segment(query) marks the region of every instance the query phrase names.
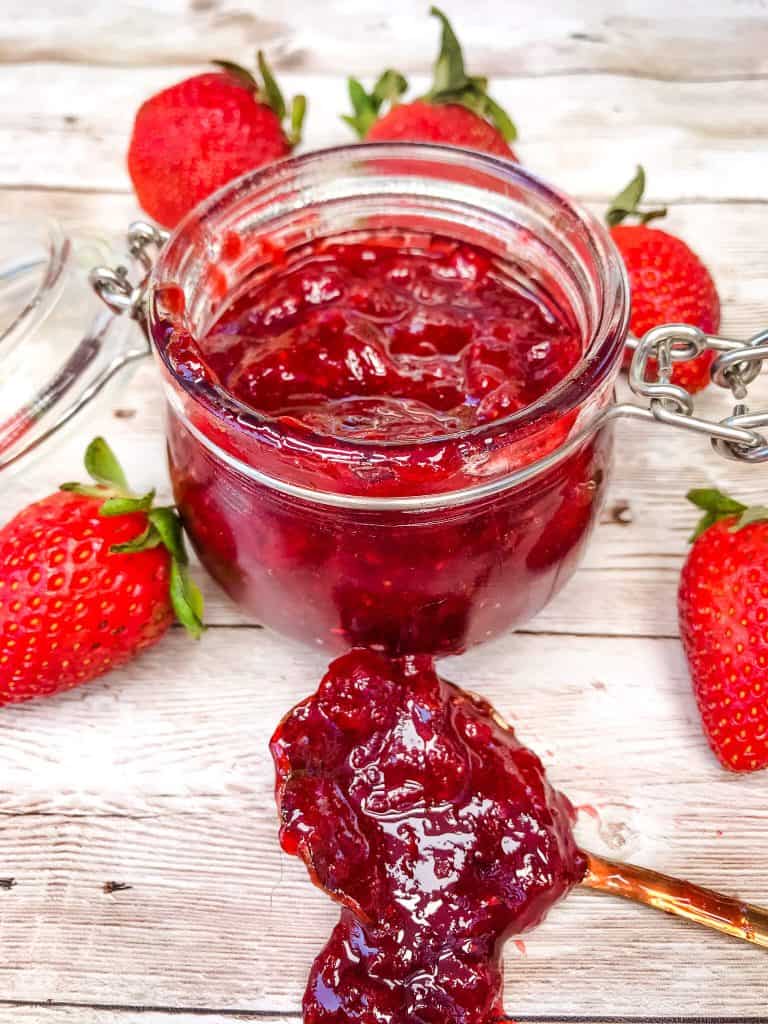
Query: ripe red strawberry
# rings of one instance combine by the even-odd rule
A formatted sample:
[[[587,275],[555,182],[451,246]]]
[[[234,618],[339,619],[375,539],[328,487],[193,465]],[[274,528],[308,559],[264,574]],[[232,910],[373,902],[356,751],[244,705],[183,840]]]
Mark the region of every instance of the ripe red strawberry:
[[[282,129],[287,106],[261,52],[258,58],[263,86],[245,69],[227,62],[215,62],[223,70],[194,76],[158,93],[146,101],[137,112],[128,153],[128,168],[138,200],[145,211],[163,226],[173,228],[188,211],[217,189],[238,176],[285,156],[299,140],[306,104],[303,96],[294,97],[291,109],[289,134]]]
[[[354,113],[343,118],[366,142],[409,141],[447,144],[516,159],[508,143],[516,138],[515,126],[502,107],[487,94],[487,78],[466,75],[461,47],[447,17],[434,6],[429,11],[442,23],[441,46],[434,70],[433,86],[426,95],[408,103],[398,103],[408,87],[406,79],[397,71],[387,70],[379,77],[370,95],[356,78],[349,78],[349,93]]]
[[[152,507],[154,492],[137,498],[129,493],[122,470],[106,443],[100,437],[89,445],[84,463],[95,483],[90,485],[65,484],[62,490],[24,509],[0,531],[0,705],[56,693],[86,682],[126,662],[161,638],[176,615],[194,637],[201,635],[202,598],[187,574],[187,559],[179,520],[172,508]]]
[[[720,301],[715,285],[707,269],[695,253],[680,239],[660,229],[646,226],[649,221],[666,215],[665,207],[641,213],[638,209],[646,185],[643,167],[638,167],[636,175],[627,187],[615,199],[606,216],[612,237],[624,261],[630,282],[631,308],[630,330],[639,339],[652,328],[665,323],[684,323],[696,326],[709,335],[717,333],[720,323]],[[715,352],[705,352],[692,360],[675,363],[671,381],[694,394],[706,387],[710,381],[709,370],[715,356]],[[638,217],[639,224],[622,226],[622,222],[629,217]],[[631,362],[632,351],[628,349],[623,360],[626,369]]]
[[[679,611],[681,634],[703,723],[710,745],[722,764],[731,771],[746,772],[768,767],[768,507],[748,507],[715,490],[692,490],[687,497],[706,513],[695,534],[693,545],[683,569],[679,589]]]

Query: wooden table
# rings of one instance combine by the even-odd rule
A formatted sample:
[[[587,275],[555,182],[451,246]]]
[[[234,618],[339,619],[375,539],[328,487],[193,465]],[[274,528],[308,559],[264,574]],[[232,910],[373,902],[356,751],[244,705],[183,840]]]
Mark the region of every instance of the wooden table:
[[[338,913],[308,882],[301,866],[278,853],[267,738],[282,712],[312,688],[325,662],[317,651],[296,649],[247,620],[210,584],[206,585],[210,629],[198,647],[176,630],[162,646],[110,678],[63,697],[0,712],[0,911],[0,1021],[28,1024],[217,1024],[236,1019],[280,1024],[297,1020],[307,969]],[[715,459],[705,441],[626,423],[618,431],[616,472],[599,530],[579,571],[564,593],[525,630],[444,666],[447,674],[490,697],[545,759],[554,780],[592,812],[581,814],[577,831],[585,846],[768,902],[768,775],[734,778],[718,768],[703,739],[677,636],[675,589],[694,513],[682,498],[691,485],[716,484],[765,502],[768,473]],[[607,0],[568,0],[547,10],[520,0],[447,1],[476,70],[492,73],[496,92],[518,119],[522,160],[599,209],[643,160],[653,200],[671,205],[669,224],[702,253],[721,287],[725,331],[742,337],[768,323],[768,12],[764,0],[618,5]],[[281,5],[214,0],[137,0],[130,4],[82,4],[73,0],[4,0],[0,17],[0,198],[3,210],[58,217],[76,232],[117,235],[137,212],[122,161],[133,111],[146,94],[195,70],[209,55],[248,61],[258,43],[273,57],[287,91],[304,90],[311,100],[307,146],[322,146],[348,137],[335,115],[346,106],[342,72],[367,73],[395,62],[421,83],[435,44],[435,26],[412,0],[289,0]],[[768,1019],[768,960],[763,952],[630,905],[578,890],[520,948],[508,947],[506,1007],[517,1020],[544,1022],[691,1018]],[[0,481],[0,520],[77,473],[84,439],[103,431],[123,457],[137,486],[166,481],[157,383],[150,364],[120,381],[61,447],[12,483]],[[723,414],[725,395],[707,395],[704,411]],[[757,397],[768,403],[766,377]]]

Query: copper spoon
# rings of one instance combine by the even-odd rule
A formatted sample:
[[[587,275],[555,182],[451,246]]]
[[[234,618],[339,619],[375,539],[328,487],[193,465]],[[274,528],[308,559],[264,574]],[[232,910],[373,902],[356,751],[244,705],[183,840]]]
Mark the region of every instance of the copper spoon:
[[[588,870],[582,884],[591,889],[620,896],[727,934],[768,949],[768,910],[667,875],[634,865],[611,861],[587,852]]]

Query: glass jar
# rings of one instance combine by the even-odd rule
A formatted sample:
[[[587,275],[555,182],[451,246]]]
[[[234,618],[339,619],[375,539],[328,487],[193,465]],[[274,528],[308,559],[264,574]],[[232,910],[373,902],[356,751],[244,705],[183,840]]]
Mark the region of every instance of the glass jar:
[[[610,467],[612,427],[601,416],[610,404],[627,332],[627,287],[620,262],[605,232],[588,214],[514,164],[449,149],[396,147],[349,147],[305,156],[244,177],[193,212],[164,247],[149,284],[147,316],[168,399],[168,449],[175,496],[191,540],[207,569],[240,605],[262,622],[297,639],[334,649],[362,643],[394,652],[456,653],[526,621],[548,602],[572,574],[600,508]],[[300,423],[256,414],[188,365],[182,373],[172,355],[190,337],[203,337],[225,304],[270,271],[274,252],[289,263],[291,252],[320,239],[358,239],[387,231],[409,236],[437,234],[485,247],[515,281],[570,319],[583,339],[583,359],[559,385],[538,401],[506,419],[425,441],[355,441],[315,433]]]
[[[768,412],[748,409],[745,392],[768,356],[768,330],[744,342],[706,334],[689,325],[660,325],[640,340],[627,338],[628,290],[621,262],[602,226],[561,193],[509,161],[451,148],[403,144],[348,146],[290,159],[234,181],[195,209],[171,236],[147,223],[130,228],[128,250],[141,277],[134,286],[129,268],[96,267],[90,283],[117,316],[98,315],[88,330],[73,329],[71,310],[83,302],[62,302],[60,282],[72,272],[71,248],[58,232],[42,232],[0,271],[0,376],[6,415],[0,426],[0,472],[13,468],[82,410],[119,368],[153,351],[166,397],[169,460],[176,499],[200,559],[229,594],[258,620],[298,639],[333,649],[362,643],[394,652],[456,653],[527,621],[557,593],[574,570],[597,517],[610,472],[613,419],[629,416],[705,434],[720,455],[748,462],[768,462]],[[535,402],[503,419],[422,441],[358,441],[315,433],[298,422],[258,414],[217,385],[202,362],[174,356],[207,332],[224,307],[276,268],[274,263],[325,239],[369,238],[386,232],[418,237],[445,236],[489,250],[499,271],[563,317],[582,340],[582,358],[559,384]],[[696,416],[692,396],[670,380],[673,361],[691,359],[706,348],[713,349],[712,382],[733,392],[734,412],[718,422]],[[647,404],[614,404],[614,385],[626,343],[637,347],[628,382]],[[69,332],[55,332],[56,351],[40,350],[32,328],[66,312]]]
[[[77,413],[92,402],[118,370],[149,353],[147,342],[129,321],[110,316],[89,287],[87,269],[98,259],[114,259],[117,253],[101,235],[80,230],[74,237],[65,233],[58,222],[0,215],[0,472],[16,466],[32,452],[49,451],[48,440],[73,421]]]

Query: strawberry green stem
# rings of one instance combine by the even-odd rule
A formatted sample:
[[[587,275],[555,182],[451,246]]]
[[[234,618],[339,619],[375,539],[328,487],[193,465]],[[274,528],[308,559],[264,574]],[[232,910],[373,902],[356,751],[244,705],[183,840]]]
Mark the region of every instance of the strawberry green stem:
[[[348,91],[353,112],[349,115],[343,115],[342,119],[354,129],[359,138],[364,138],[377,119],[384,106],[394,106],[408,87],[408,82],[400,73],[388,68],[380,75],[371,92],[367,93],[360,81],[355,78],[348,78]]]
[[[255,75],[248,69],[234,62],[223,60],[215,60],[211,62],[235,78],[251,92],[261,102],[270,107],[279,120],[289,144],[294,147],[301,141],[302,131],[307,105],[306,96],[296,95],[291,102],[289,124],[287,130],[284,123],[289,112],[282,92],[263,52],[259,50],[257,54],[257,63],[261,79],[261,84]]]
[[[506,112],[487,92],[487,78],[467,75],[462,48],[447,16],[438,7],[431,7],[429,13],[440,21],[442,29],[440,47],[434,67],[432,88],[422,98],[431,104],[461,104],[493,124],[508,143],[517,137],[516,127]],[[353,128],[360,138],[364,138],[377,119],[398,103],[409,86],[405,77],[397,71],[388,69],[380,75],[371,92],[367,92],[359,80],[355,78],[348,79],[348,89],[352,110],[351,114],[343,115],[342,119]]]
[[[668,208],[664,207],[655,208],[647,211],[640,211],[639,206],[644,194],[646,182],[644,168],[638,164],[635,175],[629,183],[614,199],[606,214],[605,219],[609,227],[617,226],[630,217],[636,219],[638,223],[645,224],[652,220],[666,216]]]
[[[139,497],[130,490],[121,465],[104,439],[99,437],[90,442],[85,454],[85,468],[92,480],[93,484],[64,483],[61,490],[103,500],[98,513],[107,518],[144,512],[148,525],[139,535],[129,542],[111,547],[113,553],[135,553],[163,545],[172,558],[169,594],[177,618],[195,639],[203,633],[203,599],[199,589],[189,575],[188,568],[189,561],[186,549],[181,521],[175,508],[170,506],[154,506],[155,490]]]
[[[690,502],[705,512],[690,539],[695,540],[715,523],[726,518],[738,517],[730,528],[730,532],[737,532],[751,524],[768,520],[768,507],[759,505],[755,506],[747,506],[717,489],[702,488],[689,491],[686,497]]]
[[[432,6],[429,13],[440,21],[442,28],[440,48],[434,67],[432,87],[423,99],[435,104],[461,104],[492,123],[507,142],[514,141],[517,137],[516,127],[506,111],[487,94],[487,78],[470,76],[466,72],[462,48],[447,16],[439,8]]]

